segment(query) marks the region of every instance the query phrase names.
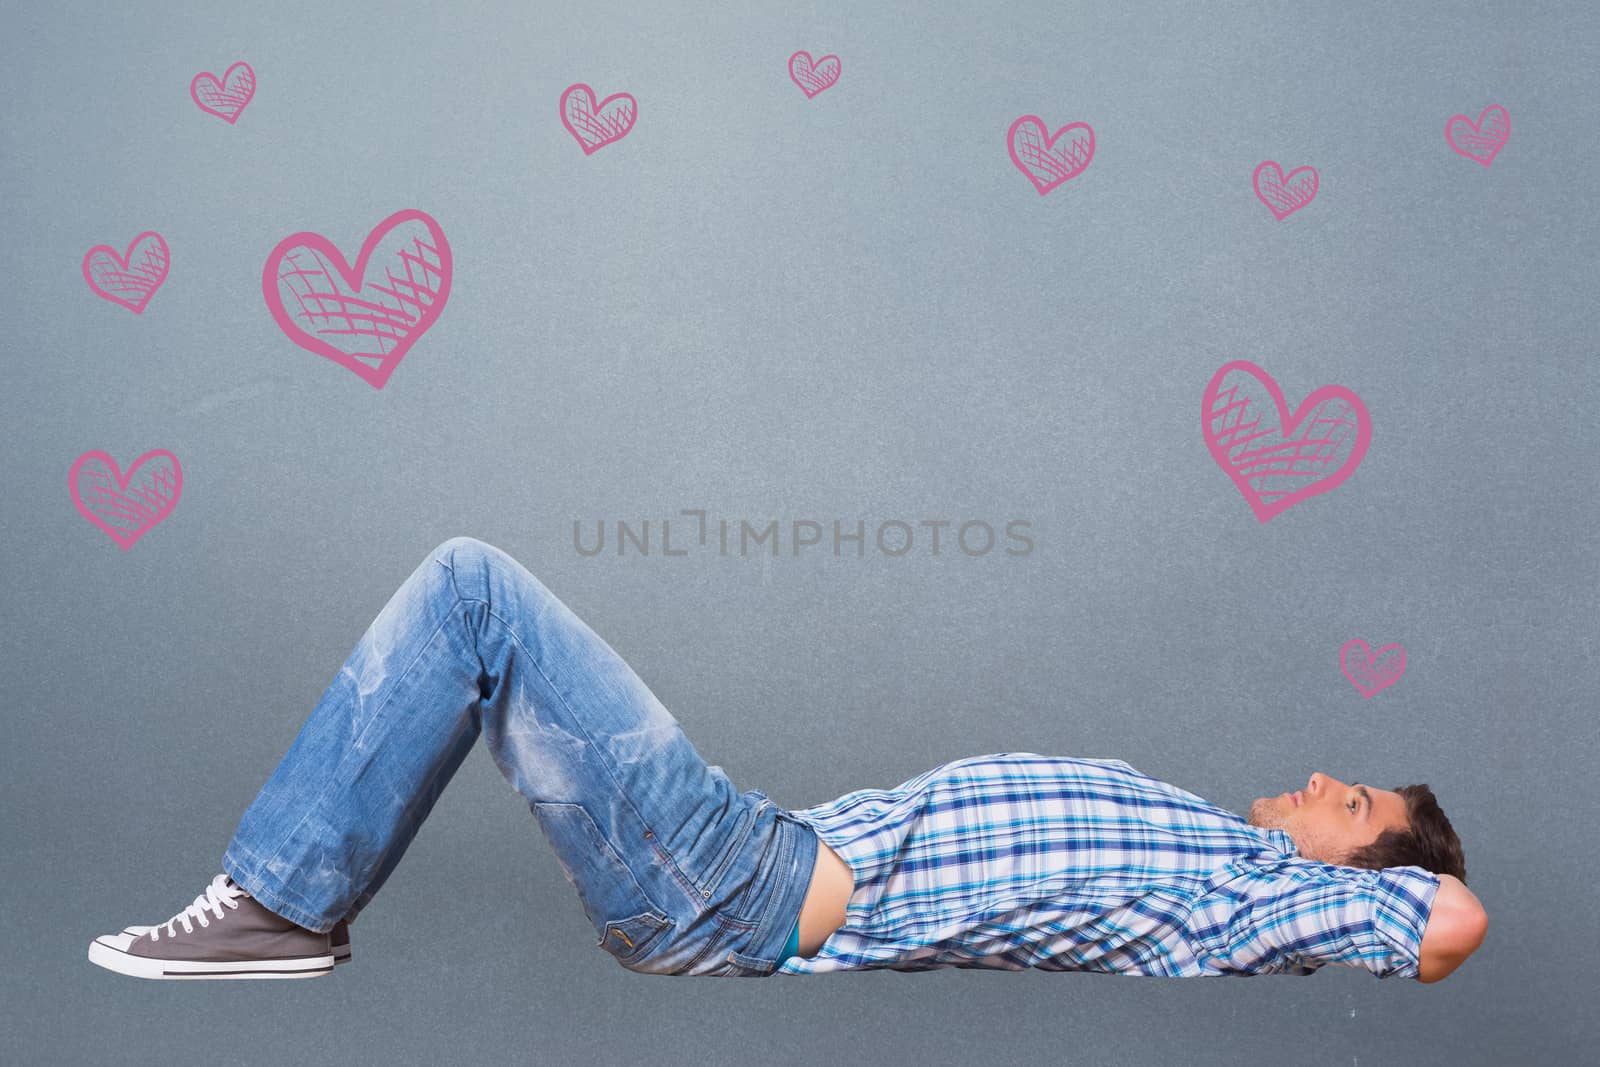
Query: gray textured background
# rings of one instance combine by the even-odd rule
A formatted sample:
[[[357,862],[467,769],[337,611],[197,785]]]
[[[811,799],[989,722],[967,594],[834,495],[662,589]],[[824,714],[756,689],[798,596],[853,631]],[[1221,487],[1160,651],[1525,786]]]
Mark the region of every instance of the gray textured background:
[[[13,1063],[551,1062],[1185,1063],[1576,1062],[1593,1053],[1597,646],[1595,196],[1600,20],[1591,4],[1150,4],[916,5],[19,3],[0,2],[0,210],[5,238],[0,708],[4,949],[0,1050]],[[1238,811],[1319,771],[1387,786],[1430,782],[1465,840],[1470,883],[1492,915],[1487,943],[1454,977],[1431,987],[1333,968],[1311,978],[1183,981],[1082,974],[882,971],[751,982],[668,981],[625,972],[603,954],[526,807],[478,748],[355,933],[355,963],[320,982],[172,984],[124,980],[84,961],[93,934],[170,915],[204,886],[242,812],[371,618],[426,550],[457,533],[485,538],[521,559],[630,660],[710,760],[791,809],[897,782],[949,758],[1010,749],[1121,759]],[[260,296],[261,264],[281,236],[314,229],[352,255],[375,222],[407,206],[440,220],[458,264],[447,309],[380,392],[281,335]],[[1328,382],[1361,394],[1375,425],[1371,452],[1346,484],[1260,525],[1202,444],[1198,402],[1212,371],[1238,357],[1275,374],[1291,404]],[[1029,520],[1030,556],[582,558],[571,546],[572,519],[656,519],[698,506],[731,518]],[[177,512],[126,553],[75,513],[65,476],[79,453],[104,448],[125,463],[153,447],[178,453],[186,482]],[[79,272],[85,250],[150,228],[170,243],[171,275],[140,316],[91,295]],[[1042,198],[1006,157],[1004,131],[1024,113],[1093,125],[1098,153],[1084,174]],[[578,80],[640,101],[633,133],[587,158],[558,121],[559,92]],[[1338,673],[1337,647],[1353,636],[1408,648],[1406,677],[1368,702]],[[1444,121],[1493,102],[1511,112],[1511,142],[1487,170],[1447,149]],[[1316,202],[1280,223],[1250,192],[1261,159],[1319,168]],[[242,57],[261,83],[236,127],[199,112],[187,84]],[[840,83],[808,101],[785,73],[794,50],[843,58]]]

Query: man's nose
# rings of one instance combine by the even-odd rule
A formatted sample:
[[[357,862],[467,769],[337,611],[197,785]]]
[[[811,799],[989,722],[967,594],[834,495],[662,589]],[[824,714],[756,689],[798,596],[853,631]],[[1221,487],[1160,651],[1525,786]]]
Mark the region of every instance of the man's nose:
[[[1308,794],[1318,796],[1327,789],[1340,787],[1342,783],[1321,772],[1313,772],[1307,787]]]

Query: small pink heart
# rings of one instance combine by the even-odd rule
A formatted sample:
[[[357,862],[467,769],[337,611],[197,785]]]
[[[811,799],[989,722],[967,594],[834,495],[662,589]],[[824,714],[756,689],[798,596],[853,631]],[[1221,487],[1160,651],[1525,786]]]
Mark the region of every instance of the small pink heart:
[[[125,257],[106,245],[99,245],[89,250],[82,261],[82,272],[91,290],[102,298],[120,304],[140,315],[154,293],[166,279],[169,267],[169,249],[163,238],[153,231],[147,231],[137,236],[129,245]]]
[[[791,79],[805,94],[809,99],[834,85],[840,77],[841,63],[837,55],[829,55],[814,61],[808,52],[798,51],[789,58],[788,67]]]
[[[406,209],[387,217],[369,233],[352,268],[334,245],[318,233],[300,232],[282,239],[268,256],[262,275],[263,296],[276,323],[294,343],[345,367],[376,388],[381,389],[412,346],[439,318],[449,295],[454,265],[449,244],[437,222],[421,210]]]
[[[1454,151],[1487,167],[1508,141],[1510,128],[1510,117],[1506,109],[1498,105],[1490,105],[1482,110],[1476,123],[1459,113],[1447,121],[1446,132],[1447,141]]]
[[[578,141],[587,155],[625,136],[634,125],[637,115],[637,103],[633,96],[624,92],[614,94],[597,105],[595,94],[587,84],[577,83],[564,90],[560,99],[560,111],[563,124]]]
[[[1375,653],[1370,652],[1368,644],[1360,639],[1351,639],[1341,647],[1339,655],[1341,669],[1346,677],[1362,694],[1365,699],[1370,699],[1374,694],[1395,684],[1403,674],[1406,666],[1406,653],[1402,646],[1395,644],[1382,647]]]
[[[193,78],[190,88],[191,96],[201,109],[234,124],[256,90],[256,77],[249,63],[239,61],[229,67],[220,82],[212,72],[201,72]]]
[[[1280,221],[1310,203],[1316,195],[1319,185],[1318,175],[1314,167],[1304,166],[1291,171],[1286,177],[1277,162],[1265,161],[1254,170],[1252,182],[1256,195]]]
[[[1080,122],[1063,126],[1052,136],[1047,136],[1045,122],[1036,116],[1026,114],[1012,123],[1007,134],[1008,150],[1013,164],[1033,182],[1041,196],[1082,172],[1089,165],[1095,150],[1095,138],[1092,130],[1087,124]]]
[[[1371,435],[1369,415],[1359,396],[1343,386],[1327,385],[1312,392],[1291,417],[1280,388],[1272,377],[1249,361],[1237,360],[1225,364],[1213,376],[1204,393],[1202,405],[1202,431],[1215,462],[1228,474],[1262,523],[1304,499],[1330,490],[1349,478],[1364,457]]]
[[[69,471],[69,489],[75,505],[82,515],[113,539],[125,551],[172,512],[182,493],[182,471],[176,455],[167,450],[157,448],[138,458],[124,476],[115,460],[104,451],[94,450],[79,456]]]

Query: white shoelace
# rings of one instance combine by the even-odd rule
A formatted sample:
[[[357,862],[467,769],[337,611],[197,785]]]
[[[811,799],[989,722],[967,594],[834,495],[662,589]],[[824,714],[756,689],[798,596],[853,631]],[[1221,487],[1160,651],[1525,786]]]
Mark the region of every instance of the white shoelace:
[[[150,934],[153,941],[158,941],[163,926],[171,938],[178,934],[173,924],[181,922],[186,933],[193,931],[193,922],[197,920],[201,927],[208,927],[210,922],[205,913],[211,912],[220,920],[224,908],[238,909],[237,899],[248,895],[243,889],[231,883],[226,872],[216,876],[201,895],[197,896],[193,903],[167,921],[151,929]]]

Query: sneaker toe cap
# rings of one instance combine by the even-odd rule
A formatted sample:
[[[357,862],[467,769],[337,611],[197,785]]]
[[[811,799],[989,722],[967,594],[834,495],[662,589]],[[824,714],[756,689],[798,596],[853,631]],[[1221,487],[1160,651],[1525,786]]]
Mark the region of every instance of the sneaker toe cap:
[[[101,935],[95,939],[96,942],[121,952],[126,952],[130,945],[139,935],[126,930],[121,933]]]

